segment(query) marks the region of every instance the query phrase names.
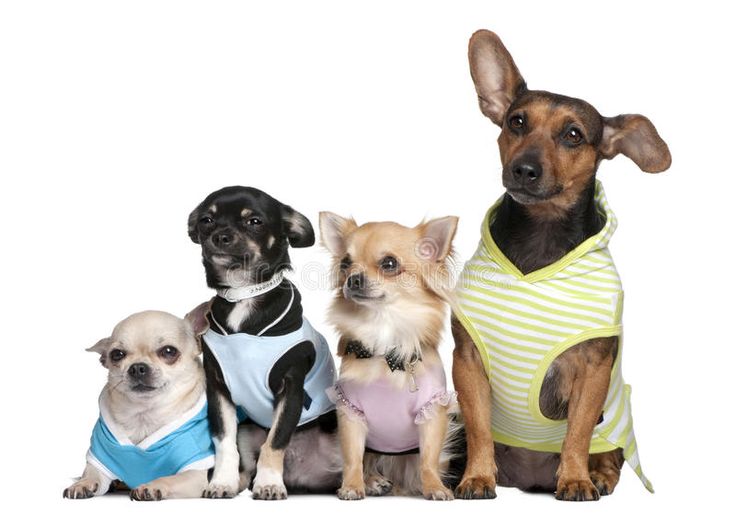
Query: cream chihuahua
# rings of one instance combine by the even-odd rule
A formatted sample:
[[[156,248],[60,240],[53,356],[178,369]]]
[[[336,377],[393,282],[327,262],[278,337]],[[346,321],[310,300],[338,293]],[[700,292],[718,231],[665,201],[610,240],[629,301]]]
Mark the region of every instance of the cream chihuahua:
[[[208,484],[207,472],[214,464],[214,453],[208,425],[203,369],[199,357],[200,351],[197,336],[207,328],[199,307],[183,320],[165,312],[149,311],[135,314],[118,323],[110,337],[103,338],[87,351],[99,352],[102,365],[108,369],[108,381],[99,398],[100,415],[93,432],[85,470],[81,478],[64,491],[64,497],[72,499],[89,498],[107,493],[114,481],[120,481],[132,490],[130,496],[133,500],[152,501],[170,498],[200,498]]]
[[[340,335],[338,354],[341,358],[340,375],[332,394],[338,409],[338,426],[344,464],[342,485],[337,496],[345,500],[361,499],[366,495],[402,494],[419,495],[435,500],[451,500],[453,495],[442,481],[442,473],[449,461],[443,453],[448,424],[448,409],[455,395],[447,391],[445,375],[438,348],[445,320],[450,278],[448,265],[457,224],[457,217],[440,218],[409,228],[390,222],[357,225],[354,220],[323,211],[319,216],[323,244],[333,254],[336,295],[329,312],[330,320]]]

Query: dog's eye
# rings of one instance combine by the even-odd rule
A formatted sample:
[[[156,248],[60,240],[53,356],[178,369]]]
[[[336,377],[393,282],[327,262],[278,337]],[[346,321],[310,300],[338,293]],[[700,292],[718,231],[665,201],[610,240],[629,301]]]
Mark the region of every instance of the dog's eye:
[[[564,140],[568,143],[574,145],[578,145],[583,141],[583,137],[582,133],[579,128],[574,127],[570,127],[566,132],[564,136]]]
[[[205,217],[200,218],[199,222],[204,225],[208,225],[213,223],[213,218],[208,216],[203,216]]]
[[[352,261],[350,257],[349,256],[345,256],[340,262],[340,270],[345,271],[352,265]]]
[[[256,217],[253,217],[249,218],[245,221],[246,225],[252,226],[256,226],[264,224],[263,223],[261,219]]]
[[[510,117],[508,122],[510,127],[515,130],[520,130],[524,128],[525,122],[524,118],[520,115],[514,115]]]
[[[113,349],[110,353],[110,359],[114,362],[118,362],[124,358],[125,358],[126,354],[126,352],[122,350],[118,349]]]
[[[399,269],[399,264],[395,257],[391,256],[386,256],[379,262],[379,266],[382,271],[387,272],[395,272]]]
[[[165,359],[172,359],[176,358],[179,354],[178,349],[172,346],[164,346],[157,352],[161,357]]]

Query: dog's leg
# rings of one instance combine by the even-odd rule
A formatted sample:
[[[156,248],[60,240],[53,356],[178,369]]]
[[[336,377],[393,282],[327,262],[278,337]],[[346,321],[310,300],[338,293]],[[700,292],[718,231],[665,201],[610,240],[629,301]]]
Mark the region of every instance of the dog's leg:
[[[601,496],[604,496],[612,494],[619,480],[621,468],[624,461],[623,450],[619,448],[613,451],[599,454],[594,454],[590,456],[589,465],[589,472],[592,481]]]
[[[343,500],[359,500],[364,498],[366,493],[363,472],[363,458],[365,450],[365,443],[367,432],[367,425],[349,414],[350,410],[342,406],[338,406],[337,412],[338,420],[338,432],[343,458],[343,473],[342,484],[337,493],[338,497]]]
[[[237,496],[239,485],[239,455],[237,447],[237,413],[235,405],[224,395],[208,384],[208,410],[210,425],[213,435],[213,441],[215,448],[215,466],[212,478],[203,495],[207,498],[231,498]]]
[[[495,498],[496,477],[497,469],[494,456],[494,446],[491,429],[491,393],[490,384],[478,350],[462,324],[453,316],[452,321],[452,331],[455,342],[453,357],[452,373],[454,385],[458,393],[458,400],[465,424],[465,430],[467,442],[467,464],[462,480],[455,490],[455,496],[464,499],[482,499]]]
[[[285,446],[289,444],[276,443],[277,430],[285,425],[283,417],[287,399],[282,398],[277,404],[274,416],[274,424],[261,448],[256,467],[256,475],[253,484],[252,499],[269,500],[278,500],[287,498],[287,491],[283,479],[283,467]],[[292,430],[296,427],[296,423],[291,424]]]
[[[452,500],[453,496],[452,492],[442,484],[439,470],[440,456],[446,434],[448,421],[447,408],[438,404],[434,410],[436,415],[419,425],[420,441],[420,471],[422,486],[422,493],[426,499],[435,500]]]
[[[207,477],[207,470],[190,470],[174,475],[160,478],[131,490],[130,496],[131,500],[138,501],[159,501],[165,499],[190,498],[201,498],[208,484]]]
[[[614,339],[606,338],[587,341],[565,352],[576,364],[571,384],[568,405],[567,431],[562,447],[559,467],[557,472],[558,480],[556,494],[556,499],[568,501],[589,501],[599,499],[599,493],[589,474],[589,451],[592,434],[603,408],[609,385],[613,360]]]
[[[83,474],[79,480],[64,490],[63,497],[69,499],[85,499],[105,494],[108,490],[112,481],[91,464],[87,463]]]
[[[269,377],[269,385],[275,396],[275,408],[272,426],[264,443],[261,448],[257,464],[255,479],[253,483],[253,498],[269,500],[284,499],[288,496],[283,477],[284,457],[285,451],[300,420],[305,398],[304,383],[307,373],[314,363],[316,353],[313,345],[309,342],[302,342],[290,349],[274,364]]]

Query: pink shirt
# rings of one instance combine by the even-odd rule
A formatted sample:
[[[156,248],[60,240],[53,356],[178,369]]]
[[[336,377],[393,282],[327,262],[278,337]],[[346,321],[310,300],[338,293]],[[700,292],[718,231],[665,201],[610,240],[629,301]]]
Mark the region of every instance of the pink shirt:
[[[447,406],[454,400],[454,392],[447,392],[445,373],[441,366],[427,371],[416,377],[417,392],[411,392],[408,384],[403,388],[397,388],[385,377],[370,383],[363,383],[359,381],[339,381],[329,395],[336,403],[348,409],[351,415],[364,421],[368,428],[366,446],[373,450],[389,453],[399,453],[419,448],[419,429],[417,425],[432,417],[433,410],[436,404]],[[390,375],[408,375],[397,371]]]

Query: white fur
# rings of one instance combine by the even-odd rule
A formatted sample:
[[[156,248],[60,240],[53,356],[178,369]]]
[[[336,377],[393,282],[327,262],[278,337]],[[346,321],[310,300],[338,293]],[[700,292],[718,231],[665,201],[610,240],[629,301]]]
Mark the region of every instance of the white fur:
[[[244,322],[251,317],[258,302],[258,298],[247,298],[249,299],[244,299],[236,303],[229,314],[226,322],[228,330],[236,333]]]

